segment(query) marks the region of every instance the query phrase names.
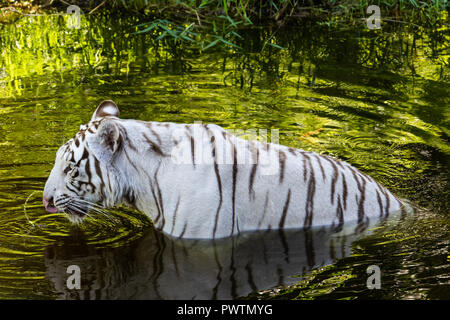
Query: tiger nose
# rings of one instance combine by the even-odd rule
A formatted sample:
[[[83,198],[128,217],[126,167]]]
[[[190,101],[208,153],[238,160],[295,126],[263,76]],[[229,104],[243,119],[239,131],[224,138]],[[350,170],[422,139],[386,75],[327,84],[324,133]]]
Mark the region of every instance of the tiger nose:
[[[58,211],[58,209],[51,204],[53,201],[53,197],[47,200],[44,196],[43,198],[43,203],[46,211],[50,213],[57,213]]]

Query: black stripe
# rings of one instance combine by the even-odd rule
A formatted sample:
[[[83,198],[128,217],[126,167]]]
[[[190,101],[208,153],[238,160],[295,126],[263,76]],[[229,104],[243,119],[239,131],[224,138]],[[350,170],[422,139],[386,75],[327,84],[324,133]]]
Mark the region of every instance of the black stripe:
[[[182,238],[186,230],[187,226],[187,222],[185,222],[183,229],[180,235],[179,234],[179,238]]]
[[[365,215],[364,204],[365,198],[366,182],[363,178],[362,181],[363,181],[361,193],[360,202],[358,206],[358,222],[362,223],[364,221]]]
[[[342,230],[344,222],[343,210],[342,208],[340,195],[338,195],[338,203],[336,212],[336,216],[338,220],[339,223],[338,224],[334,230],[336,232],[338,232]]]
[[[78,189],[74,186],[70,184],[66,184],[66,188],[70,191],[78,195],[79,197],[80,195],[80,193],[78,192],[82,191]]]
[[[232,177],[233,181],[232,196],[232,225],[231,234],[232,236],[234,232],[235,218],[235,210],[236,192],[237,172],[238,172],[237,161],[237,150],[233,142],[230,140],[231,146],[232,144],[233,160],[233,166]]]
[[[280,287],[284,285],[285,284],[283,270],[281,267],[277,267],[278,282],[276,286]]]
[[[338,176],[338,169],[335,163],[334,159],[330,158],[327,156],[323,156],[324,160],[325,159],[332,165],[333,169],[333,176],[331,182],[331,196],[330,194],[331,199],[330,200],[332,204],[334,204],[334,200],[335,186]]]
[[[279,183],[281,184],[283,182],[285,169],[286,154],[282,151],[279,151],[279,158],[280,172]]]
[[[89,157],[89,153],[87,149],[88,148],[84,148],[82,156],[78,162],[80,162],[80,161],[88,158]]]
[[[382,201],[379,193],[377,189],[374,191],[376,191],[377,199],[379,205],[380,213],[380,217],[384,216],[383,215],[383,210]]]
[[[66,166],[66,167],[63,172],[65,175],[70,171],[73,169],[69,166]]]
[[[358,224],[362,224],[364,217],[364,210],[365,190],[365,183],[366,184],[365,180],[361,178],[364,183],[364,184],[361,184],[358,178],[357,172],[351,166],[347,167],[350,169],[355,180],[357,184],[358,189],[360,193],[361,197],[356,196],[356,200],[358,203]]]
[[[84,141],[85,139],[85,130],[80,130],[79,132],[81,139],[81,141]]]
[[[215,221],[213,232],[213,237],[214,239],[217,230],[219,215],[221,208],[223,200],[222,190],[222,186],[221,182],[220,175],[217,163],[215,163],[214,166],[214,168],[218,185],[219,195],[219,204],[216,212]]]
[[[136,208],[135,202],[136,200],[136,198],[132,192],[133,191],[129,191],[125,193],[124,197],[127,202],[127,203]]]
[[[345,170],[345,168],[342,162],[338,159],[333,159],[338,166],[342,168],[341,169]]]
[[[374,178],[372,178],[366,174],[360,171],[358,171],[359,175],[366,179],[368,182],[376,182],[372,179]]]
[[[384,196],[386,201],[385,208],[385,217],[386,219],[389,215],[390,200],[388,195],[384,187],[380,185],[376,180],[375,182],[379,189]]]
[[[162,220],[162,224],[161,228],[162,230],[165,224],[165,219],[163,203],[161,191],[157,178],[157,174],[160,168],[161,163],[160,163],[154,175],[154,179],[158,194],[159,205],[161,210]]]
[[[143,132],[143,136],[146,141],[150,144],[152,150],[156,153],[162,156],[166,156],[162,151],[160,146],[154,142],[144,133]]]
[[[99,129],[98,128],[100,124],[104,119],[102,118],[101,120],[92,122],[93,126],[94,124],[95,129]]]
[[[282,229],[284,227],[285,221],[289,206],[291,193],[291,189],[289,189],[288,193],[284,206],[281,218],[280,217],[279,228]]]
[[[96,173],[100,179],[100,191],[104,200],[105,196],[105,192],[104,194],[105,185],[101,169],[100,164],[100,163],[96,157],[94,155],[94,164]]]
[[[322,167],[321,159],[320,161],[321,156],[319,155],[317,156],[316,157],[319,164],[320,169],[322,174],[323,179],[325,182],[326,177],[323,166]]]
[[[307,192],[307,198],[305,210],[304,229],[306,230],[310,229],[312,225],[313,215],[314,204],[315,184],[315,175],[311,163],[308,158],[310,169],[310,175]]]
[[[75,163],[74,153],[73,149],[70,153],[70,159],[67,160],[70,162]]]
[[[55,206],[62,206],[66,204],[72,200],[70,197],[65,197],[67,198],[59,198],[54,201]]]
[[[336,255],[334,245],[334,241],[333,239],[334,238],[330,239],[329,247],[330,251],[329,254],[332,261],[334,263],[336,259]]]
[[[146,171],[143,171],[143,172],[147,177],[147,178],[149,181],[150,190],[152,194],[158,213],[157,217],[153,220],[154,225],[156,226],[157,221],[160,219],[161,215],[161,211],[157,197],[153,185],[152,179],[148,175]],[[159,168],[158,166],[158,168],[157,171]]]
[[[159,145],[163,144],[162,143],[162,141],[160,137],[156,131],[152,128],[152,124],[153,123],[149,122],[145,124],[147,128],[149,128],[151,132],[156,138],[158,142]]]
[[[218,289],[222,281],[221,275],[223,270],[223,268],[220,262],[217,252],[217,248],[215,242],[213,242],[214,248],[214,255],[215,261],[218,267],[218,271],[216,279],[217,279],[217,282],[214,288],[213,289],[213,294],[212,299],[215,300],[217,299],[217,295]]]
[[[195,164],[195,142],[193,137],[192,136],[188,136],[190,137],[191,151],[192,162],[195,169],[196,162]]]
[[[253,194],[253,199],[255,198],[254,194],[253,185],[256,172],[259,160],[259,150],[258,148],[254,148],[254,144],[252,142],[249,142],[249,144],[251,143],[252,147],[252,155],[254,155],[253,149],[254,150],[256,150],[256,154],[254,159],[254,163],[252,166],[252,167],[249,179],[249,199],[251,200]]]
[[[386,199],[385,210],[386,214],[385,215],[386,219],[388,217],[390,212],[389,213],[390,203],[390,198],[386,190],[383,189],[383,193],[384,193]]]
[[[178,278],[180,277],[179,267],[178,266],[178,262],[176,256],[175,246],[174,241],[171,241],[171,251],[173,264],[171,264],[175,266],[175,271]]]
[[[162,297],[159,291],[160,285],[158,284],[158,280],[164,270],[164,265],[163,261],[164,253],[166,247],[166,243],[163,236],[160,234],[155,234],[155,238],[157,242],[156,246],[154,247],[159,248],[154,256],[153,265],[153,272],[151,276],[150,275],[150,280],[153,285],[154,292],[155,292],[158,298],[158,299],[162,299]]]
[[[176,217],[180,201],[180,197],[179,195],[177,202],[172,218],[172,225],[171,234],[173,235],[175,225],[176,221]]]
[[[347,199],[348,191],[347,184],[346,180],[345,175],[342,171],[341,174],[343,185],[343,196],[344,210],[346,210],[347,204]]]
[[[129,162],[133,167],[138,174],[140,173],[140,172],[129,156],[128,153],[125,148],[123,149],[126,157]]]
[[[247,272],[247,279],[248,283],[250,286],[253,292],[257,292],[258,290],[258,289],[255,283],[253,277],[253,273],[250,264],[250,262],[248,262],[245,267],[245,269]]]
[[[285,236],[284,230],[283,229],[279,229],[279,236],[283,247],[283,251],[285,259],[284,260],[288,263],[290,262],[289,255],[289,246]]]
[[[230,279],[229,279],[231,282],[231,294],[232,298],[237,298],[237,282],[235,276],[236,272],[235,261],[235,246],[232,246],[231,251],[231,263],[229,268],[231,272]]]
[[[155,191],[153,187],[153,185],[150,180],[150,186],[152,195],[157,209],[158,213],[156,217],[153,221],[155,226],[161,216],[161,209],[160,209],[158,201],[156,196]]]
[[[129,147],[131,149],[136,152],[138,152],[137,148],[134,146],[128,136],[128,132],[127,132],[126,128],[119,124],[117,124],[119,128],[122,133],[123,134],[118,136],[123,136]]]
[[[215,221],[213,231],[213,238],[215,238],[215,236],[217,229],[219,217],[219,215],[221,208],[223,200],[222,189],[220,174],[217,161],[216,146],[215,141],[215,137],[212,131],[205,125],[204,127],[210,136],[211,152],[214,162],[214,169],[217,181],[219,193],[219,204],[216,213],[215,217]]]
[[[306,156],[305,158],[303,153],[302,152],[303,158],[303,179],[305,183],[307,179],[307,171]]]
[[[295,149],[291,147],[289,148],[288,149],[288,150],[292,155],[297,156],[296,149]]]
[[[85,171],[88,178],[88,182],[87,184],[92,186],[94,192],[96,188],[95,187],[92,183],[92,175],[90,165],[90,160],[91,159],[87,158],[85,164]]]
[[[356,171],[350,166],[348,168],[352,173],[353,177],[357,184],[358,190],[361,191],[361,185],[358,178],[357,177]]]

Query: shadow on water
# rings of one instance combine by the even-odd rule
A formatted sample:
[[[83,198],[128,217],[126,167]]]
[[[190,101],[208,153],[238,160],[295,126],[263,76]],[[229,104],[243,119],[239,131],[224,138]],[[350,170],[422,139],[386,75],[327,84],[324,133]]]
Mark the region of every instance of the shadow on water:
[[[236,298],[266,289],[294,284],[299,280],[299,276],[315,268],[333,263],[338,259],[350,255],[350,244],[362,235],[347,231],[338,234],[321,229],[305,231],[268,231],[243,234],[237,237],[212,241],[206,240],[190,240],[174,239],[152,229],[141,238],[126,246],[118,248],[95,248],[88,245],[82,234],[72,234],[62,243],[47,247],[45,251],[46,276],[54,285],[58,298],[69,299],[229,299]],[[66,271],[71,264],[80,267],[81,281],[81,288],[77,290],[69,290],[66,282],[69,275]]]

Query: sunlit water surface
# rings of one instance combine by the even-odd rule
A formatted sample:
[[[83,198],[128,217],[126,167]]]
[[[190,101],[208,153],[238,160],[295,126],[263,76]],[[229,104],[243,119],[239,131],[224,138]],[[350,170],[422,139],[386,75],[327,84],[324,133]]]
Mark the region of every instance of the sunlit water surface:
[[[448,34],[443,30],[401,30],[327,29],[308,23],[297,29],[258,28],[239,31],[243,39],[235,38],[238,47],[212,48],[203,52],[189,42],[154,41],[156,34],[133,34],[140,19],[110,19],[102,16],[83,18],[81,29],[68,29],[64,17],[25,17],[0,29],[0,251],[0,298],[52,299],[57,298],[91,299],[134,298],[194,299],[235,298],[336,299],[372,298],[389,299],[450,299],[449,230],[449,75]],[[123,118],[159,121],[216,123],[228,129],[279,129],[279,142],[290,146],[332,155],[347,161],[419,207],[416,215],[398,223],[386,223],[365,234],[335,235],[320,230],[245,234],[240,237],[213,242],[172,239],[153,230],[151,223],[144,215],[126,208],[113,209],[109,217],[98,216],[79,226],[71,226],[62,214],[46,214],[41,201],[44,184],[51,169],[58,146],[73,136],[80,126],[89,120],[96,105],[105,98],[118,102]],[[81,290],[69,290],[66,285],[68,265],[79,265],[82,271]],[[382,287],[378,290],[368,290],[366,268],[377,264],[382,270]],[[276,43],[282,50],[268,43]]]

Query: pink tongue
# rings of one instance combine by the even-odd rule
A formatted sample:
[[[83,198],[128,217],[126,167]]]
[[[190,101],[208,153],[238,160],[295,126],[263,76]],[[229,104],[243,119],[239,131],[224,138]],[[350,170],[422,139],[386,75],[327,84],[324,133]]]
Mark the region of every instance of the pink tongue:
[[[57,213],[58,211],[59,210],[55,207],[49,204],[49,203],[44,197],[43,199],[43,203],[46,211],[50,213]]]

